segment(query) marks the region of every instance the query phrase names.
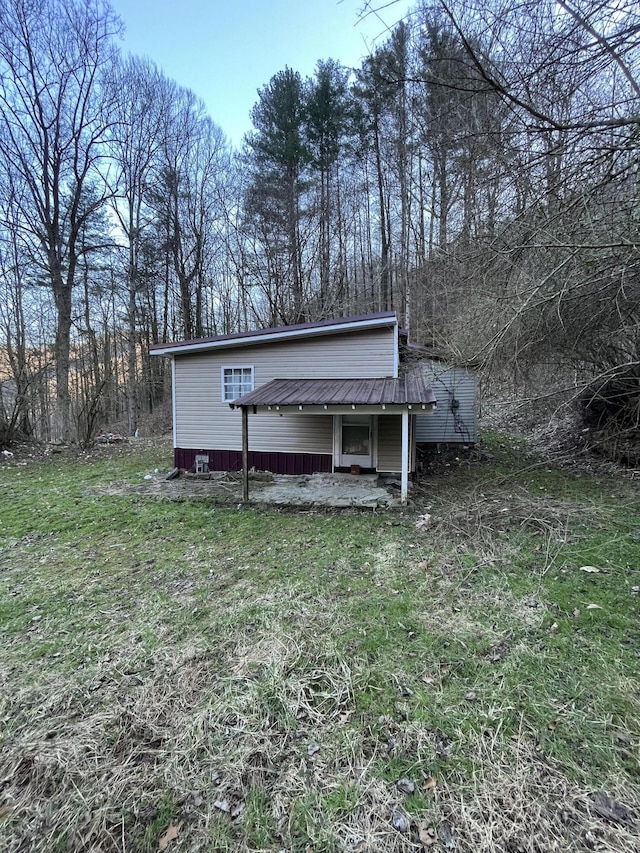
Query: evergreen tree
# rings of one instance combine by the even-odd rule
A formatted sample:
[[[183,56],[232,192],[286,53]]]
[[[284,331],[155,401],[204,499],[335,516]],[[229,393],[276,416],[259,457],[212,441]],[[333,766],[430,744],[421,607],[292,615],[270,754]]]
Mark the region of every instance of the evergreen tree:
[[[304,318],[304,281],[301,225],[303,198],[306,184],[307,170],[311,157],[305,135],[306,119],[306,91],[300,75],[288,68],[271,78],[268,85],[259,90],[259,99],[252,111],[252,119],[255,130],[246,137],[252,179],[247,198],[249,213],[261,221],[262,233],[266,240],[265,250],[284,280],[278,283],[290,290],[291,298],[280,292],[276,303],[280,322],[298,322]]]

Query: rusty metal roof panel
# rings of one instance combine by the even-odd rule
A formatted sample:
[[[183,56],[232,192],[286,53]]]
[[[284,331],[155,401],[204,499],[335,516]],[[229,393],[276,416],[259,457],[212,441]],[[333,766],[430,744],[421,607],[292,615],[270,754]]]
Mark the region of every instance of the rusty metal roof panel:
[[[299,406],[322,405],[340,406],[349,405],[418,405],[435,403],[436,399],[435,394],[420,371],[413,371],[398,378],[330,379],[276,379],[234,401],[231,406]]]

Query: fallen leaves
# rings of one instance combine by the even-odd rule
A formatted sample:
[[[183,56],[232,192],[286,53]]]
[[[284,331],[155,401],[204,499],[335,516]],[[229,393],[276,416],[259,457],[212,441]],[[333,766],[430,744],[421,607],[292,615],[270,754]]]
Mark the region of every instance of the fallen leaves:
[[[230,815],[232,819],[236,819],[241,815],[245,808],[245,804],[243,801],[239,801],[231,810]]]
[[[500,644],[493,648],[489,656],[490,662],[494,663],[501,662],[508,652],[508,647],[504,644]]]
[[[414,782],[407,778],[400,778],[396,783],[396,788],[401,792],[405,794],[410,795],[415,792],[415,786]]]
[[[452,745],[450,740],[446,734],[440,730],[435,730],[435,742],[434,749],[435,755],[439,758],[446,758],[450,756],[452,752]]]
[[[427,825],[423,820],[417,824],[418,832],[418,838],[424,849],[430,848],[438,842],[438,838],[437,833],[434,827]]]
[[[439,827],[438,832],[440,840],[445,849],[452,850],[457,847],[457,840],[454,834],[453,828],[451,826],[447,821],[443,821]]]
[[[398,809],[392,811],[390,819],[392,826],[399,832],[405,834],[409,833],[410,829],[410,820],[404,812]]]
[[[171,823],[165,833],[160,839],[158,849],[160,851],[165,851],[168,847],[170,843],[178,837],[182,825],[182,821],[177,824]]]
[[[232,807],[227,799],[223,799],[221,800],[216,800],[213,804],[214,808],[225,813],[229,814],[232,819],[236,818],[244,811],[245,803],[241,800]]]

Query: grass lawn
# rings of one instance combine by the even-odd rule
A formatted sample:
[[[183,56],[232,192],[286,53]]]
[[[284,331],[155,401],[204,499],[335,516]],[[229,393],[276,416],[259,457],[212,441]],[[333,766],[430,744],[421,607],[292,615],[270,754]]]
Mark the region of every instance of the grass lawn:
[[[640,850],[640,498],[635,480],[558,471],[530,456],[522,442],[489,436],[490,461],[453,463],[425,480],[416,505],[405,511],[279,511],[219,504],[205,499],[168,500],[108,493],[105,484],[140,483],[149,471],[171,467],[169,449],[105,449],[101,457],[39,461],[0,466],[0,851],[69,851],[286,851],[292,853],[419,850],[497,853]]]

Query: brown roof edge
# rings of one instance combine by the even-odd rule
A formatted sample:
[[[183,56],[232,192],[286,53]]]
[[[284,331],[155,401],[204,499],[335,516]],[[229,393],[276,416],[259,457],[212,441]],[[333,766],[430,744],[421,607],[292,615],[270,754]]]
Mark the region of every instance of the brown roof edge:
[[[196,344],[214,344],[219,342],[237,340],[272,335],[280,333],[302,331],[349,324],[386,319],[397,322],[396,312],[382,312],[329,319],[313,322],[292,325],[250,330],[245,332],[239,332],[223,335],[182,341],[150,344],[149,350],[152,351],[158,349],[192,346]]]

